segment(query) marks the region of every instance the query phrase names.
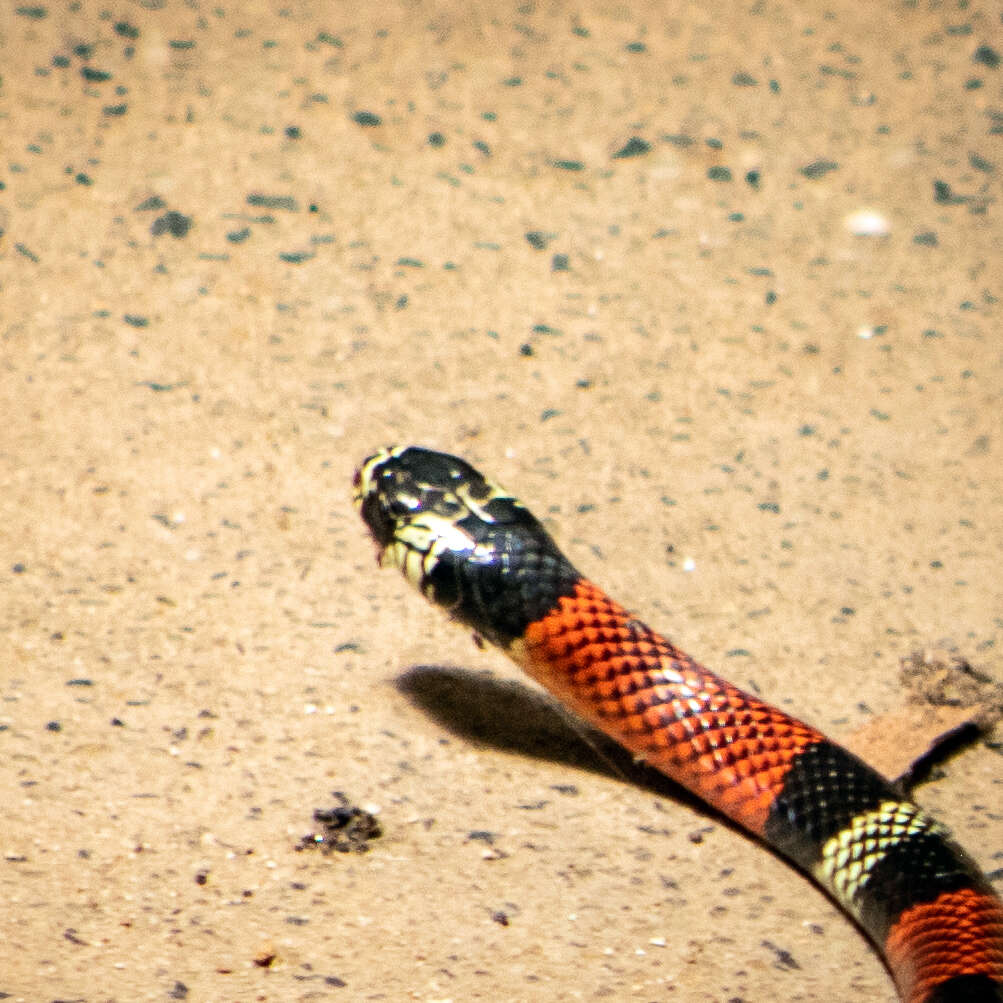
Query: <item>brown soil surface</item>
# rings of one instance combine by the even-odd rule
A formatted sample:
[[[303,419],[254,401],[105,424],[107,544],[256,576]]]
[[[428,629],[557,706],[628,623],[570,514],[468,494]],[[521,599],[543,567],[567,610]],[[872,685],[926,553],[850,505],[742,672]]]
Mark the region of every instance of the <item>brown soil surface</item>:
[[[440,2],[239,4],[60,2],[5,5],[0,17],[0,765],[3,998],[82,1001],[531,1000],[892,1001],[890,976],[858,930],[807,880],[690,799],[597,752],[493,651],[479,651],[390,573],[380,574],[350,495],[354,466],[377,445],[412,441],[460,453],[526,499],[585,571],[705,663],[840,738],[905,701],[898,663],[911,652],[941,646],[1000,681],[1003,496],[1000,211],[1002,109],[998,6],[970,4],[661,4]],[[991,873],[1003,867],[1003,784],[999,744],[981,740],[951,759],[918,794]],[[296,848],[352,807],[364,853]]]

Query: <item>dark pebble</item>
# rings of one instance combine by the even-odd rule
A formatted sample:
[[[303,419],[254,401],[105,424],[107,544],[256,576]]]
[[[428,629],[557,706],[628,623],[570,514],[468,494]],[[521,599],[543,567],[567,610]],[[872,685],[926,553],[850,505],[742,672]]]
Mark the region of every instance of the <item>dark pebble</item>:
[[[651,144],[639,137],[632,137],[621,149],[614,153],[612,159],[624,159],[630,157],[639,156],[648,153],[651,148]]]
[[[801,168],[800,173],[805,177],[809,179],[817,179],[834,170],[838,169],[838,163],[833,161],[825,160],[817,160]]]
[[[295,199],[290,196],[271,196],[255,193],[247,196],[247,203],[252,206],[270,209],[281,209],[289,211],[298,211],[298,205]]]
[[[956,196],[948,183],[940,180],[933,181],[934,193],[934,200],[936,204],[945,205],[956,205],[966,201],[965,197]]]
[[[192,225],[192,218],[175,211],[170,211],[155,220],[151,227],[151,232],[154,237],[160,236],[164,233],[169,233],[176,238],[182,238],[186,236]]]
[[[977,48],[973,54],[973,61],[994,69],[998,68],[1000,64],[1001,58],[997,51],[987,45],[982,45]]]

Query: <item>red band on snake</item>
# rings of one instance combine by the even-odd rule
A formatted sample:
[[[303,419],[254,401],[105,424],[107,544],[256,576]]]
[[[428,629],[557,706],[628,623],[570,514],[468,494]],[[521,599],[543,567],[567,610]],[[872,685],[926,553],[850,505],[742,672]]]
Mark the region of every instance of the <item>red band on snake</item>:
[[[721,679],[629,613],[574,568],[541,525],[520,502],[457,457],[416,447],[384,449],[365,461],[355,478],[355,501],[380,550],[380,561],[397,566],[425,597],[499,647],[580,716],[770,845],[815,879],[861,925],[884,956],[902,999],[911,1003],[1003,1003],[1003,904],[973,861],[941,825],[860,760],[810,726]]]

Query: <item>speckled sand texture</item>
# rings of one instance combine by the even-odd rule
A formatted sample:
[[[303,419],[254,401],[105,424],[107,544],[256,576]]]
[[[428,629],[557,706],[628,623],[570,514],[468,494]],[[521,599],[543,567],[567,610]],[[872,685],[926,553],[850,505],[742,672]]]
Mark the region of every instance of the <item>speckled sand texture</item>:
[[[945,643],[993,678],[1003,678],[1003,353],[1001,8],[995,3],[482,3],[47,2],[0,10],[0,890],[1,998],[30,1001],[772,1001],[893,1000],[892,981],[862,936],[808,881],[682,794],[642,786],[603,764],[492,651],[480,651],[389,572],[381,574],[349,496],[353,468],[374,446],[413,441],[461,453],[526,499],[589,574],[712,667],[842,739],[904,703],[899,659]],[[1003,760],[998,730],[951,760],[918,793],[1000,881],[1003,867]],[[295,849],[337,792],[377,816],[382,832],[365,855]]]

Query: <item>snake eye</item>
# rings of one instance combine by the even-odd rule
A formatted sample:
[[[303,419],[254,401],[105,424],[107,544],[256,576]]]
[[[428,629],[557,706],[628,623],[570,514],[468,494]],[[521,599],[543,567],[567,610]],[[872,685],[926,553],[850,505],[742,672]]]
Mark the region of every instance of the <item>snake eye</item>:
[[[399,520],[410,516],[420,508],[420,504],[418,500],[412,496],[405,495],[401,493],[397,493],[386,502],[386,510],[390,517],[395,520]]]

